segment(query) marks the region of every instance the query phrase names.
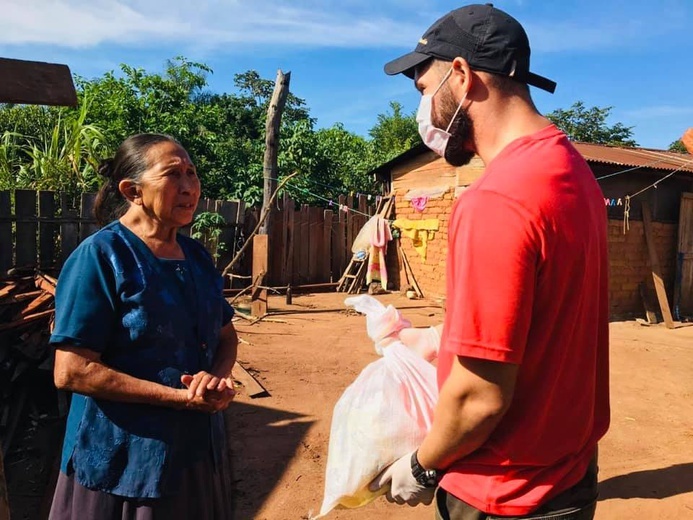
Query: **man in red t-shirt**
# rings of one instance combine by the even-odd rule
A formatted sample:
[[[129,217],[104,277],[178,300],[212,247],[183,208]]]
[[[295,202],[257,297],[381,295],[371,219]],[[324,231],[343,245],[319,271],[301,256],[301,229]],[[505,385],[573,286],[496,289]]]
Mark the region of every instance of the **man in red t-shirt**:
[[[537,112],[530,96],[528,84],[553,92],[556,84],[529,71],[530,44],[521,25],[509,15],[487,4],[463,7],[441,18],[424,34],[415,50],[385,66],[387,74],[403,73],[414,80],[423,97],[417,118],[423,141],[453,165],[462,166],[477,152],[487,166],[484,175],[458,197],[450,220],[446,312],[438,363],[440,395],[431,430],[418,450],[397,461],[373,482],[373,489],[390,483],[389,500],[412,505],[432,500],[435,487],[437,519],[533,518],[592,519],[597,495],[596,446],[609,426],[607,221],[601,191],[588,166],[563,133]]]

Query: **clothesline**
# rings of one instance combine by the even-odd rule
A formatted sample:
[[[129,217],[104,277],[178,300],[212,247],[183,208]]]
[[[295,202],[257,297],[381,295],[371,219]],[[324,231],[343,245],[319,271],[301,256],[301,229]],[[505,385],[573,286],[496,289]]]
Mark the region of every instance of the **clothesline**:
[[[303,188],[301,188],[290,183],[286,183],[288,187],[297,190],[321,200],[327,202],[330,207],[337,206],[340,211],[350,212],[364,216],[370,218],[373,216],[359,211],[342,204],[336,203],[332,200],[321,196]],[[380,198],[380,196],[376,196],[376,198]]]
[[[329,185],[313,179],[307,178],[302,179],[314,184],[329,188],[338,193],[343,190],[334,186]],[[369,199],[378,197],[378,195],[372,195],[372,194],[356,192],[356,196],[365,195]],[[263,179],[269,180],[280,181],[281,179],[276,178],[272,177],[263,177]],[[349,192],[350,196],[354,196],[354,192],[353,190]]]
[[[626,195],[624,199],[625,199],[624,213],[624,235],[629,229],[629,225],[630,203],[631,199],[642,194],[650,189],[654,188],[656,189],[658,184],[682,170],[686,167],[693,164],[693,160],[686,162],[678,168],[672,171],[668,174],[660,179],[631,195]]]

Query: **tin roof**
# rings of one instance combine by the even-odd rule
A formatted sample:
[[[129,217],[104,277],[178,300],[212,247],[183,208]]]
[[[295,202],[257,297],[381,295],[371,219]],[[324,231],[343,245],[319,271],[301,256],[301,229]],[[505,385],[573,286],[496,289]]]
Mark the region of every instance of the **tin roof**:
[[[671,171],[678,170],[693,173],[693,156],[687,154],[642,148],[627,148],[577,142],[573,144],[584,158],[589,162],[603,163],[629,167],[643,167],[660,170]]]
[[[646,168],[664,171],[681,171],[685,173],[693,173],[693,156],[674,152],[641,148],[628,148],[588,143],[574,142],[574,146],[588,162],[608,164],[622,166],[627,168],[632,167]],[[429,150],[422,142],[409,150],[369,172],[379,177],[388,176],[393,168],[415,158]]]

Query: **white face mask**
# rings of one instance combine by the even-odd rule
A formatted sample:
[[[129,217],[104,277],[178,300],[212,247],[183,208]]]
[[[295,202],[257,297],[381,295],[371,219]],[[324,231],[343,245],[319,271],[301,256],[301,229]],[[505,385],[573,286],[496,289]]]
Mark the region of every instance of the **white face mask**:
[[[445,131],[434,126],[432,122],[433,107],[432,102],[435,95],[441,88],[449,78],[453,69],[451,68],[446,74],[439,85],[431,95],[422,95],[416,118],[418,125],[419,133],[425,145],[430,149],[442,157],[444,157],[448,142],[451,136],[449,130],[453,122],[456,118],[466,98],[466,93],[462,98]]]

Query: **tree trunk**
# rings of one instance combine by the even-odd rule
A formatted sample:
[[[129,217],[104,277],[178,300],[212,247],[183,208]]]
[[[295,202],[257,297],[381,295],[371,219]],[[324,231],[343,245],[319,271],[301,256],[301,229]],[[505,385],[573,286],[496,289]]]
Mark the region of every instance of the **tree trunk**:
[[[267,212],[267,217],[259,232],[261,234],[268,234],[272,224],[272,208],[270,208],[270,200],[277,186],[278,168],[278,155],[281,117],[288,97],[291,72],[284,73],[278,70],[273,93],[268,109],[266,125],[266,136],[263,173],[264,171],[264,183],[263,212]]]

